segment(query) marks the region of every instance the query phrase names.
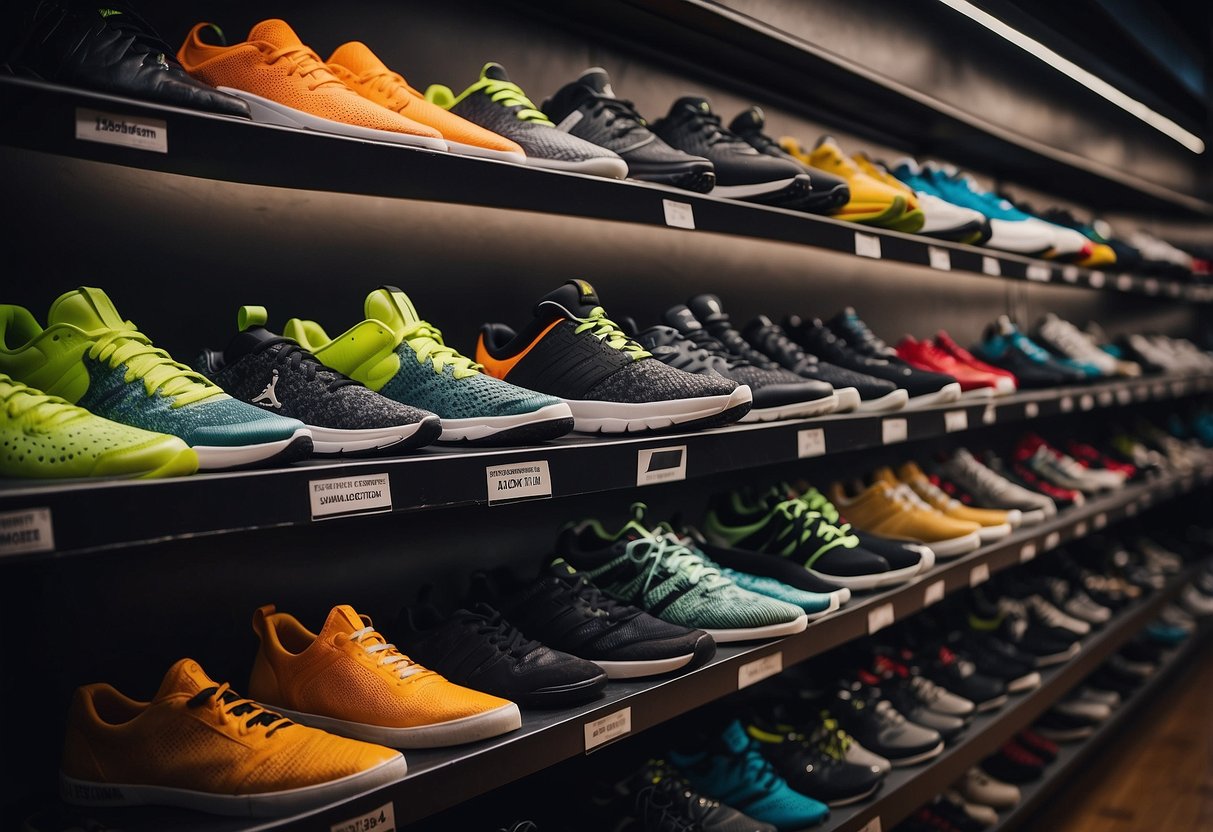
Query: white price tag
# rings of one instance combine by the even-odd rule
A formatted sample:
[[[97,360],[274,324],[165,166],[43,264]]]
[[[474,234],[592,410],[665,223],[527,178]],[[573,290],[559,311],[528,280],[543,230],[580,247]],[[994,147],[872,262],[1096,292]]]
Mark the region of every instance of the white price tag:
[[[0,556],[52,551],[55,549],[51,508],[40,507],[0,513]]]
[[[1167,392],[1167,386],[1163,383],[1159,382],[1154,384],[1151,388],[1151,394],[1155,399],[1160,399],[1166,396]]]
[[[601,718],[585,723],[584,730],[585,749],[587,753],[593,749],[611,741],[627,735],[631,730],[631,707],[626,707]]]
[[[804,458],[820,456],[826,453],[826,445],[825,432],[823,428],[800,429],[797,433],[797,446],[798,458]]]
[[[143,116],[126,116],[77,107],[76,114],[75,139],[123,146],[160,153],[168,153],[167,126],[165,121]]]
[[[1102,288],[1106,282],[1106,276],[1104,272],[1100,271],[1092,271],[1089,276],[1089,282],[1091,287],[1096,288]]]
[[[1045,551],[1049,551],[1057,547],[1060,543],[1060,533],[1057,531],[1053,531],[1047,535],[1044,541],[1043,547]]]
[[[392,502],[389,473],[371,473],[348,477],[309,481],[308,487],[311,515],[313,520],[361,514],[391,512]]]
[[[686,480],[687,445],[649,449],[639,449],[637,453],[637,486]]]
[[[1037,548],[1035,542],[1027,542],[1021,546],[1019,554],[1019,559],[1021,563],[1025,563],[1035,558],[1037,554]]]
[[[1001,275],[1001,270],[1000,263],[996,258],[988,256],[982,256],[982,272],[987,275],[996,277]]]
[[[1115,392],[1117,404],[1124,405],[1131,403],[1132,399],[1132,394],[1130,390],[1126,388],[1120,388]]]
[[[1074,408],[1073,396],[1065,396],[1060,399],[1059,405],[1062,412],[1071,412]]]
[[[878,815],[877,816],[868,821],[861,829],[857,830],[857,832],[882,832],[881,821]]]
[[[547,460],[532,461],[494,465],[486,467],[487,499],[489,504],[525,499],[552,497],[552,484]]]
[[[895,620],[895,615],[894,608],[892,603],[885,603],[874,608],[868,612],[868,635],[873,634],[880,630],[893,624]]]
[[[1183,293],[1183,289],[1178,283],[1172,282],[1166,283],[1166,292],[1171,297],[1177,298]]]
[[[783,667],[781,650],[767,656],[747,662],[738,667],[738,689],[741,690],[758,682],[776,675],[782,671]]]
[[[1087,521],[1079,521],[1074,527],[1074,537],[1079,538],[1085,537],[1089,531],[1089,527]]]
[[[666,224],[671,227],[695,230],[695,223],[693,213],[693,208],[691,204],[668,199],[662,200]]]
[[[1079,272],[1078,267],[1073,265],[1066,265],[1062,271],[1062,278],[1066,283],[1078,283]]]
[[[1116,288],[1122,291],[1127,291],[1131,289],[1133,281],[1130,275],[1126,274],[1120,274],[1116,280]]]
[[[903,418],[887,418],[882,420],[882,441],[885,445],[897,443],[905,441],[907,437],[907,420]]]
[[[1145,292],[1150,295],[1157,295],[1160,289],[1160,285],[1157,279],[1153,278],[1147,278],[1144,285]]]
[[[990,576],[990,572],[988,563],[981,563],[974,566],[970,569],[969,580],[970,587],[975,587],[989,580]]]
[[[945,412],[945,432],[949,433],[954,432],[967,430],[968,426],[967,415],[967,411],[963,410]]]
[[[1147,401],[1151,396],[1151,389],[1145,385],[1140,385],[1135,389],[1134,394],[1137,401]]]
[[[985,405],[982,416],[982,423],[985,425],[992,425],[996,423],[997,419],[997,408],[992,402]]]
[[[1108,407],[1114,402],[1114,396],[1112,392],[1108,390],[1104,390],[1097,394],[1097,402],[1102,407]]]
[[[926,586],[923,598],[923,607],[925,608],[942,601],[945,595],[945,581],[940,579]]]
[[[1106,513],[1101,512],[1093,518],[1093,525],[1096,530],[1102,530],[1108,525],[1108,517]]]
[[[1083,394],[1079,400],[1079,406],[1081,410],[1086,411],[1093,409],[1095,402],[1094,398],[1089,394]]]
[[[1024,415],[1025,419],[1035,419],[1039,414],[1039,405],[1035,402],[1026,402],[1024,408]]]
[[[330,832],[395,832],[396,826],[394,815],[394,802],[389,802],[362,815],[331,825]]]
[[[1026,271],[1027,280],[1041,282],[1049,282],[1051,275],[1051,271],[1049,267],[1041,264],[1028,264]]]
[[[877,259],[882,257],[880,238],[874,235],[859,232],[855,232],[855,253],[860,256]]]
[[[948,250],[934,246],[928,246],[929,263],[932,268],[939,270],[951,271],[950,253]]]
[[[1138,506],[1136,502],[1131,502],[1125,505],[1125,512],[1126,516],[1133,517],[1138,513]]]
[[[1178,397],[1183,395],[1185,391],[1185,385],[1180,381],[1173,381],[1170,385],[1170,392],[1172,397]]]

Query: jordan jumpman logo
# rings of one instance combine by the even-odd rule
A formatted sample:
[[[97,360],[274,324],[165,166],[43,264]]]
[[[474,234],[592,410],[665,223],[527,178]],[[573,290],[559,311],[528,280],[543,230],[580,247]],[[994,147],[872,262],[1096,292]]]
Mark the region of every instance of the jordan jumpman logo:
[[[252,403],[281,410],[282,405],[278,400],[276,396],[276,386],[279,376],[278,369],[272,370],[272,380],[258,396],[252,399]]]

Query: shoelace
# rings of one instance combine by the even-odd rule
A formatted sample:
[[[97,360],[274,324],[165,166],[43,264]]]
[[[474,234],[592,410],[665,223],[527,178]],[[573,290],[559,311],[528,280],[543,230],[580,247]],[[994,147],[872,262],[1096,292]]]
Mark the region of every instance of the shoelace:
[[[851,528],[850,524],[838,525],[841,516],[837,509],[831,501],[815,487],[811,487],[800,496],[800,500],[805,503],[809,510],[820,513],[830,523],[839,527],[840,531],[849,532]]]
[[[1046,322],[1042,331],[1072,358],[1104,360],[1107,354],[1100,350],[1076,327],[1067,321],[1059,319],[1053,319]]]
[[[694,329],[682,335],[701,350],[726,362],[731,369],[739,367],[751,366],[751,362],[745,358],[730,351],[720,340],[705,329]]]
[[[247,731],[258,726],[267,727],[266,738],[270,737],[278,730],[295,724],[282,715],[269,710],[252,700],[241,697],[233,691],[227,683],[223,684],[206,688],[200,691],[186,702],[188,708],[197,708],[210,703],[222,714],[238,718],[248,716],[248,720],[242,723],[242,730]]]
[[[473,613],[476,623],[476,632],[487,637],[488,642],[517,658],[521,658],[541,646],[540,642],[526,638],[522,633],[506,621],[500,612],[495,612],[491,615]]]
[[[304,373],[308,380],[327,379],[327,387],[329,391],[345,386],[358,384],[322,364],[315,356],[289,339],[281,337],[265,341],[259,352],[281,345],[273,361],[284,366],[289,365],[295,370]]]
[[[521,121],[553,126],[550,120],[526,95],[520,87],[512,82],[486,78],[474,85],[472,89],[478,89],[490,97],[492,101],[508,108],[518,107],[514,114],[517,119]]]
[[[705,141],[710,146],[723,142],[737,142],[742,140],[722,125],[721,119],[717,114],[704,112],[695,108],[692,119],[695,129],[699,132],[708,134]]]
[[[686,547],[673,535],[662,534],[656,537],[645,537],[630,541],[626,544],[625,551],[631,561],[641,564],[649,563],[642,590],[646,592],[655,578],[660,579],[664,573],[679,574],[692,585],[703,584],[703,588],[709,592],[719,587],[728,585],[732,582],[723,576],[720,570],[706,562],[699,554]]]
[[[762,792],[770,792],[783,781],[772,765],[761,753],[756,741],[751,739],[744,750],[744,755],[742,764],[745,781],[755,786]]]
[[[596,93],[592,93],[594,104],[592,115],[596,117],[608,114],[608,123],[614,138],[619,138],[627,135],[632,132],[647,129],[645,120],[640,116],[632,101],[608,96]]]
[[[699,827],[692,819],[678,812],[678,805],[670,788],[655,784],[641,789],[636,795],[634,804],[645,829],[657,832],[692,832]]]
[[[984,465],[975,458],[967,454],[962,455],[958,454],[953,458],[959,465],[962,472],[968,475],[981,487],[993,493],[997,493],[1005,488],[1007,484],[1006,479]]]
[[[360,84],[370,84],[373,91],[378,92],[396,92],[398,87],[402,87],[416,95],[417,93],[402,76],[395,72],[388,70],[371,70],[358,76],[356,81]]]
[[[899,727],[907,722],[906,718],[899,712],[898,712],[888,700],[881,699],[875,704],[874,712],[881,720],[891,727]]]
[[[854,548],[858,543],[858,538],[850,533],[850,526],[838,527],[829,523],[822,514],[809,509],[808,505],[798,499],[793,499],[780,502],[774,506],[773,511],[783,516],[789,523],[788,529],[795,536],[794,547],[798,548],[813,539],[820,544],[815,554],[820,554],[837,547]],[[787,530],[780,536],[787,537]]]
[[[573,319],[579,322],[573,331],[577,334],[588,332],[612,348],[626,352],[635,360],[640,360],[652,355],[641,345],[627,335],[617,324],[606,317],[603,307],[594,307],[587,317]]]
[[[627,608],[608,596],[581,574],[574,576],[562,576],[558,579],[565,589],[567,593],[583,603],[593,613],[600,614],[611,620],[616,619]]]
[[[943,489],[931,482],[929,478],[921,477],[914,480],[911,485],[916,494],[929,505],[934,501],[944,506],[949,506],[960,503],[946,493]]]
[[[331,72],[315,52],[302,45],[291,45],[267,52],[265,56],[267,63],[272,64],[282,59],[288,60],[290,66],[287,72],[288,76],[298,74],[302,77],[311,79],[307,90],[312,91],[327,85],[339,85],[344,88],[345,84]]]
[[[388,642],[370,625],[351,632],[348,637],[350,641],[360,645],[368,655],[374,657],[379,653],[375,666],[386,668],[388,672],[401,680],[425,670],[410,658],[399,651],[394,644]]]
[[[9,419],[15,420],[26,416],[37,427],[52,427],[60,425],[83,414],[83,410],[57,397],[47,395],[34,390],[14,380],[0,382],[0,401]]]
[[[117,329],[104,332],[90,347],[87,354],[93,360],[106,361],[112,369],[124,365],[128,368],[123,379],[128,384],[138,378],[144,382],[146,392],[149,397],[158,391],[165,396],[173,397],[172,407],[176,408],[210,398],[225,395],[222,389],[185,365],[175,362],[165,350],[152,346],[147,336],[133,329]]]
[[[131,8],[122,6],[119,14],[107,15],[104,19],[107,27],[120,31],[131,37],[131,42],[127,47],[127,51],[139,51],[156,55],[159,62],[166,63],[174,53],[173,48],[158,36],[152,26]]]
[[[445,344],[440,330],[425,321],[419,321],[406,326],[400,334],[403,341],[407,342],[415,354],[419,364],[424,365],[430,361],[435,374],[442,374],[446,366],[451,366],[454,379],[461,379],[477,375],[480,370],[480,365]]]
[[[857,334],[861,343],[877,353],[884,354],[891,352],[891,348],[869,328],[865,321],[856,316],[847,316],[846,320],[849,329]]]
[[[940,686],[922,676],[910,676],[910,685],[919,699],[923,702],[928,705],[936,703],[943,697],[944,691]]]

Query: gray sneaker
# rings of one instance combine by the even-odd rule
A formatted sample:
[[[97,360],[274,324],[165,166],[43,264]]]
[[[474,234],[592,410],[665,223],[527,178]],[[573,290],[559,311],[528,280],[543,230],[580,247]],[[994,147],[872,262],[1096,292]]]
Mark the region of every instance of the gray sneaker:
[[[1016,509],[1021,510],[1023,526],[1038,523],[1056,514],[1058,508],[1049,497],[1032,491],[1008,480],[978,461],[967,449],[961,448],[954,453],[951,458],[939,466],[940,473],[967,492],[981,505],[1005,510]]]

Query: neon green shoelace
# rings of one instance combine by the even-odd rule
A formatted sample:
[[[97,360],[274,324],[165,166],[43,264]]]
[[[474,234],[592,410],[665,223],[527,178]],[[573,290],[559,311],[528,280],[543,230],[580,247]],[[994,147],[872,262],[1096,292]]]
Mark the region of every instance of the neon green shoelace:
[[[419,363],[423,365],[428,361],[432,362],[432,367],[435,373],[442,374],[447,364],[452,367],[454,378],[459,379],[477,375],[481,369],[480,365],[443,343],[441,331],[423,320],[409,325],[401,333],[402,338],[413,350]]]
[[[522,121],[551,125],[550,119],[540,110],[536,107],[519,86],[511,82],[492,79],[485,79],[474,85],[473,89],[478,88],[490,96],[493,101],[507,107],[519,106],[523,108],[515,112],[515,117]]]
[[[810,509],[807,504],[798,499],[790,499],[777,504],[774,510],[784,515],[785,518],[799,526],[799,532],[796,546],[802,545],[814,537],[823,543],[815,553],[820,554],[837,547],[854,548],[858,543],[858,538],[851,534],[849,524],[842,527],[838,527],[828,523],[823,515]]]
[[[148,337],[134,329],[108,331],[98,337],[88,350],[88,356],[93,359],[107,362],[111,368],[127,366],[124,381],[129,384],[137,378],[144,382],[146,392],[149,397],[159,391],[162,395],[173,398],[173,408],[225,395],[224,391],[200,374],[173,360],[167,352],[152,345]]]
[[[37,428],[47,428],[57,426],[81,415],[85,412],[62,399],[35,391],[15,381],[0,381],[0,401],[3,405],[8,417],[13,420],[25,418]]]
[[[588,317],[576,319],[579,323],[574,332],[578,334],[585,332],[589,332],[612,348],[629,353],[635,361],[652,356],[641,345],[627,336],[618,325],[605,316],[605,310],[601,307],[594,307]]]

